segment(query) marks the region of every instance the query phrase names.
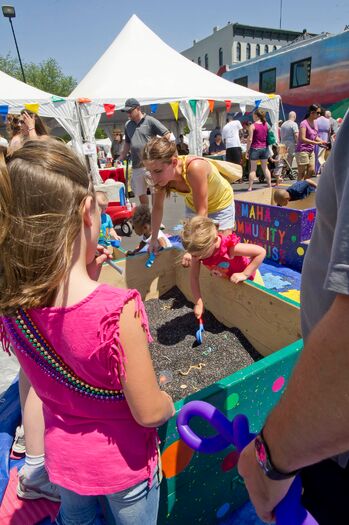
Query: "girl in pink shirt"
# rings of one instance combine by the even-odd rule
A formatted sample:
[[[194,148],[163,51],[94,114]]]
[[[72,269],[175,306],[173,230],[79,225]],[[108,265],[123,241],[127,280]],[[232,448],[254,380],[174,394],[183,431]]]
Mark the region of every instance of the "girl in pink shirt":
[[[29,141],[14,154],[7,168],[2,169],[0,175],[0,264],[3,273],[0,288],[1,339],[5,348],[13,348],[24,371],[42,402],[45,424],[45,459],[50,481],[58,486],[62,504],[56,522],[61,525],[73,524],[90,525],[96,522],[97,496],[106,495],[116,524],[127,525],[156,524],[159,496],[157,435],[156,429],[175,413],[171,398],[158,387],[148,348],[150,337],[147,319],[139,293],[135,290],[123,290],[97,283],[100,267],[107,257],[103,251],[96,257],[101,218],[94,190],[85,167],[66,146],[56,141]]]
[[[202,316],[204,308],[199,281],[200,269],[201,263],[212,271],[210,272],[217,276],[227,278],[235,284],[242,282],[248,279],[253,280],[256,272],[258,268],[265,258],[266,253],[265,249],[257,245],[246,243],[240,243],[240,239],[235,233],[225,236],[219,235],[217,226],[211,219],[200,216],[196,216],[185,223],[182,235],[182,240],[184,248],[192,255],[192,261],[190,279],[192,292],[194,300],[194,313],[198,319]]]

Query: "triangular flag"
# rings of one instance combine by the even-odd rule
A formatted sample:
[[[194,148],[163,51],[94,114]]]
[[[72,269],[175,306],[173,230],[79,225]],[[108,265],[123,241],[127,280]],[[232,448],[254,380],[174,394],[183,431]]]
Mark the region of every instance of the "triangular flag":
[[[255,100],[255,105],[257,109],[260,105],[262,101],[260,98],[259,100]]]
[[[63,102],[65,99],[61,97],[54,95],[51,97],[51,101],[54,103],[59,102]]]
[[[113,116],[115,110],[115,106],[114,104],[110,104],[104,103],[106,104],[103,104],[105,111],[107,117],[109,118]]]
[[[196,116],[196,110],[197,104],[197,100],[189,100],[189,103],[192,109],[194,116]]]
[[[152,104],[150,105],[151,111],[151,113],[156,113],[158,106],[158,104],[154,103],[156,104]]]
[[[240,110],[243,116],[246,112],[246,105],[244,104],[240,104]]]
[[[91,101],[90,99],[86,98],[78,98],[78,103],[83,104],[90,103]]]
[[[215,101],[213,100],[208,100],[209,108],[210,108],[210,112],[212,113],[214,109]]]
[[[179,106],[179,102],[171,102],[169,103],[171,107],[176,121],[178,120]]]
[[[8,115],[9,107],[8,105],[0,105],[0,116],[3,121],[6,121],[7,115]]]
[[[35,104],[24,104],[25,109],[26,109],[31,112],[37,114],[39,110],[39,106],[40,107],[38,103],[33,103]]]
[[[269,99],[273,99],[277,97],[276,96],[275,94],[269,94],[268,97]]]
[[[229,100],[225,100],[226,112],[229,112],[231,108],[232,102]]]

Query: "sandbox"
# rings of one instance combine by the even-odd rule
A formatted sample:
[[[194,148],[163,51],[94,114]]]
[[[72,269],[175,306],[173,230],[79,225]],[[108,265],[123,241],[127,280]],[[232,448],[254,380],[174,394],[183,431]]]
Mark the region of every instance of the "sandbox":
[[[316,212],[315,203],[315,192],[311,193],[308,197],[302,200],[289,202],[286,207],[277,207],[273,199],[274,188],[266,188],[241,194],[235,198],[236,216],[236,232],[241,238],[243,242],[249,242],[261,245],[266,249],[268,259],[280,264],[301,271],[304,257],[311,235],[315,221]]]
[[[177,411],[190,400],[205,400],[217,407],[230,419],[240,412],[248,416],[253,432],[259,431],[268,413],[279,399],[302,348],[300,336],[299,303],[253,282],[246,282],[234,287],[229,281],[211,276],[206,269],[202,268],[200,282],[206,308],[226,329],[233,328],[239,336],[243,349],[249,356],[246,362],[246,353],[238,365],[243,368],[228,376],[228,371],[207,387],[202,380],[207,370],[194,369],[195,384],[191,385],[190,374],[178,380],[187,387],[182,389],[182,398],[175,403]],[[205,455],[195,453],[179,439],[175,416],[160,429],[163,479],[158,525],[169,525],[181,523],[221,524],[229,522],[229,516],[248,500],[247,492],[236,468],[237,454],[233,446],[217,454]],[[131,258],[118,260],[117,264],[125,270],[122,276],[107,265],[102,269],[100,281],[118,286],[138,289],[145,301],[162,298],[156,308],[168,305],[167,301],[179,300],[173,288],[177,287],[187,300],[191,300],[188,270],[181,267],[180,261],[183,251],[172,248],[161,252],[150,269],[145,269],[146,253]],[[191,359],[197,358],[198,362],[206,362],[210,356],[210,367],[214,368],[214,357],[219,351],[219,347],[204,355],[208,348],[192,347],[196,326],[191,304],[184,303],[186,322],[185,333],[190,331],[187,341]],[[171,349],[171,337],[175,343],[177,319],[171,326],[171,319],[165,327],[159,326],[152,334],[166,339]],[[204,423],[194,419],[194,429],[202,435],[211,433]],[[161,362],[161,348],[153,356],[158,361],[155,368],[168,368],[166,358]],[[171,383],[164,388],[178,397],[179,388]],[[211,332],[219,324],[214,320],[207,325]],[[172,364],[173,371],[178,370],[181,363]],[[247,361],[257,360],[251,364],[246,366]],[[242,341],[240,333],[248,341]],[[267,356],[258,360],[258,355]],[[188,396],[186,392],[195,392]]]

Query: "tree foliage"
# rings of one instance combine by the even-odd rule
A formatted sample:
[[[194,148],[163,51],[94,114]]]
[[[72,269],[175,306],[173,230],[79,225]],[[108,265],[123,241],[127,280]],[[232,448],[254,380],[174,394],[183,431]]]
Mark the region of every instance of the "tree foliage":
[[[60,66],[54,58],[49,58],[38,64],[30,63],[23,63],[23,67],[25,74],[27,83],[39,89],[58,96],[68,96],[77,84],[76,80],[71,76],[64,75]],[[0,70],[10,75],[19,80],[23,81],[23,78],[20,66],[18,60],[10,55],[4,56],[0,56]]]

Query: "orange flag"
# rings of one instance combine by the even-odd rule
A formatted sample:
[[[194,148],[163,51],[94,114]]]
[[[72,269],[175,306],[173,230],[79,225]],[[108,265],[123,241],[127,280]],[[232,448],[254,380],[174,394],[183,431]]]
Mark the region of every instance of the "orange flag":
[[[208,100],[209,108],[210,108],[210,112],[212,113],[214,109],[215,101],[213,100]]]

